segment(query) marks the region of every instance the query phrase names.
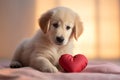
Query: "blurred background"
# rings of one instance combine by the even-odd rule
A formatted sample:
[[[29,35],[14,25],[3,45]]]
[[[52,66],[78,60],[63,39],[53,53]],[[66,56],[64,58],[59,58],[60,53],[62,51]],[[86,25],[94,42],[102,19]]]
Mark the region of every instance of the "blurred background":
[[[11,58],[12,56],[14,51],[17,46],[23,39],[27,38],[32,37],[39,28],[38,21],[38,20],[42,13],[43,13],[52,8],[59,6],[64,6],[70,8],[77,13],[78,13],[83,23],[84,27],[84,31],[80,38],[79,37],[78,43],[74,42],[75,46],[74,50],[74,54],[76,54],[81,53],[86,55],[88,59],[108,60],[119,60],[120,58],[120,0],[0,0],[0,60],[12,59]]]

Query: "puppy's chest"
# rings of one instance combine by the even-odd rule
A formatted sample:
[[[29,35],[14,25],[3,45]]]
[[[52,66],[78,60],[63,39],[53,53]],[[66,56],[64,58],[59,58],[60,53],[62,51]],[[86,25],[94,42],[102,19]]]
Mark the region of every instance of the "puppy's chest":
[[[50,62],[54,64],[54,65],[58,64],[59,59],[61,56],[63,54],[70,53],[68,52],[69,50],[65,48],[61,48],[50,54],[51,57],[49,58]]]
[[[72,53],[72,48],[70,49],[66,47],[64,48],[62,48],[58,50],[58,54],[60,55],[65,54]]]

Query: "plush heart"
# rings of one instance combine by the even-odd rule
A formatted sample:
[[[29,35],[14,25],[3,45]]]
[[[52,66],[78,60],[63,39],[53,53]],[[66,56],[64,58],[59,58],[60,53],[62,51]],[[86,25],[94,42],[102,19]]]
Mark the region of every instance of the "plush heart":
[[[73,57],[73,56],[69,54],[65,54],[61,56],[59,60],[59,63],[63,69],[67,72],[80,72],[86,67],[88,62],[87,58],[83,55],[82,54],[78,54]]]

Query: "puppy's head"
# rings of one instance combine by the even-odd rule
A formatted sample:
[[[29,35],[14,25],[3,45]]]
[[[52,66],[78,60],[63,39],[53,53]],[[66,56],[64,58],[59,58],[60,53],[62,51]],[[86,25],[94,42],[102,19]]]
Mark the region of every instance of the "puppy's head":
[[[67,8],[63,7],[59,7],[55,8],[51,10],[50,10],[44,14],[42,16],[39,20],[39,24],[41,28],[41,29],[44,33],[44,34],[48,35],[49,38],[51,42],[57,45],[66,45],[69,41],[70,39],[74,37],[77,41],[78,38],[81,34],[83,29],[82,24],[79,19],[78,15],[71,10]]]

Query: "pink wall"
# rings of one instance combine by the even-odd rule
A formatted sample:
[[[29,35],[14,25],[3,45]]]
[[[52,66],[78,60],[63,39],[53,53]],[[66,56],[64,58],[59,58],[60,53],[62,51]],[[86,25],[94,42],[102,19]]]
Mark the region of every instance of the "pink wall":
[[[16,47],[20,42],[23,39],[27,37],[30,37],[34,32],[34,28],[35,30],[34,26],[35,26],[34,20],[35,22],[34,18],[35,12],[34,10],[35,6],[34,0],[0,0],[0,59],[6,59],[6,58],[10,59],[13,54],[14,51]]]

